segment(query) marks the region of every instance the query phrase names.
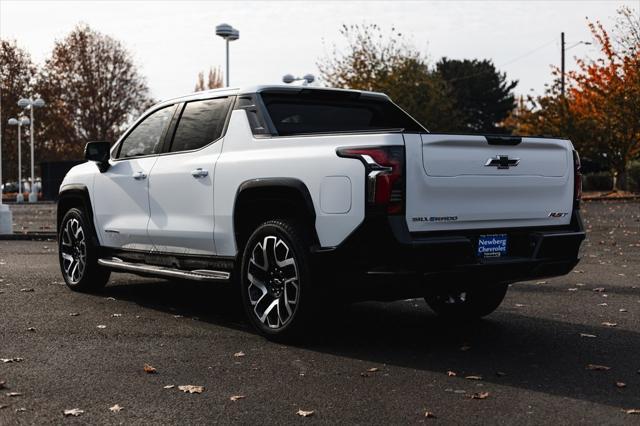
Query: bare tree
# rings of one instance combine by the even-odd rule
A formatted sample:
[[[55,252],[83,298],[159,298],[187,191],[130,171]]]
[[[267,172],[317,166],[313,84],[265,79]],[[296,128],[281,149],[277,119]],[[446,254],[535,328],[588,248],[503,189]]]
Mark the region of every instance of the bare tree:
[[[0,40],[0,105],[2,121],[0,124],[2,144],[2,168],[4,181],[17,180],[17,128],[7,126],[7,120],[12,117],[17,117],[23,110],[17,106],[18,99],[31,95],[33,81],[36,74],[36,68],[31,59],[30,55],[24,50],[18,47],[15,41]]]
[[[195,91],[202,91],[210,89],[214,89],[223,87],[222,73],[219,67],[215,68],[211,67],[209,70],[207,83],[205,86],[204,77],[204,72],[199,72],[194,90]]]
[[[114,141],[128,123],[152,103],[145,80],[138,71],[130,54],[119,41],[92,29],[84,24],[79,24],[65,39],[56,41],[51,56],[46,62],[38,77],[37,91],[48,101],[48,107],[43,109],[43,139],[41,148],[51,153],[49,160],[56,157],[71,158],[78,158],[81,154],[85,142],[89,140],[101,140]]]

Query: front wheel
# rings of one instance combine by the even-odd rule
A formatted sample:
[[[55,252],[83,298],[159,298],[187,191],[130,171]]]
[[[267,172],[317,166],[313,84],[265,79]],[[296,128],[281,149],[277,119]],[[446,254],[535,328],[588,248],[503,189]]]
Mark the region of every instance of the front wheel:
[[[88,291],[101,289],[106,284],[110,276],[110,271],[98,264],[98,248],[95,237],[83,211],[77,208],[71,208],[64,216],[60,227],[58,239],[59,262],[63,277],[68,287],[75,291]]]
[[[285,340],[299,336],[308,323],[314,303],[313,296],[313,286],[309,268],[309,241],[303,228],[292,222],[285,220],[270,220],[257,227],[245,245],[242,262],[240,283],[243,306],[250,321],[260,334],[272,340]]]
[[[468,320],[480,318],[490,314],[498,308],[505,296],[508,288],[508,284],[478,284],[478,286],[471,289],[444,289],[425,296],[425,300],[429,306],[438,316],[452,320]]]

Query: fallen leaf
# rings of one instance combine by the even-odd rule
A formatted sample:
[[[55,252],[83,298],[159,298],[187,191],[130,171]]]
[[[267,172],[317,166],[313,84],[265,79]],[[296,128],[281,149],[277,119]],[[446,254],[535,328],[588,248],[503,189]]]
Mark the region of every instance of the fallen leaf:
[[[183,386],[178,386],[178,389],[186,393],[191,393],[189,394],[197,393],[199,394],[203,392],[205,388],[203,386],[189,385],[181,385]]]
[[[625,388],[627,386],[626,383],[622,382],[619,382],[619,381],[615,383],[615,386],[618,388]]]
[[[370,368],[366,371],[369,372],[378,372],[379,370],[379,368],[373,367],[371,368]]]
[[[114,300],[117,300],[113,297],[107,297],[106,300],[116,301]]]
[[[628,410],[624,410],[626,414],[640,414],[640,409],[626,409]]]
[[[0,409],[3,409],[8,408],[8,405],[4,405],[0,404]]]
[[[517,303],[513,306],[518,307],[523,307],[526,305]]]
[[[489,392],[479,392],[471,395],[470,396],[471,399],[484,399],[488,398],[489,394]]]
[[[105,325],[99,324],[101,325],[97,325],[97,328],[101,329],[105,329],[106,327],[106,325]]]
[[[604,326],[611,327],[616,327],[618,324],[614,322],[602,322],[603,327]]]
[[[472,380],[482,380],[482,376],[476,375],[468,375],[470,376],[465,376],[465,379]]]
[[[606,303],[600,303],[602,304],[598,304],[598,306],[608,306],[608,304]]]
[[[619,309],[619,313],[620,312],[624,313],[627,312],[627,309],[623,308]]]
[[[449,377],[453,377],[457,376],[457,373],[453,371],[447,371],[447,376]]]
[[[548,283],[545,281],[539,281],[535,283],[538,285],[542,285]]]
[[[598,287],[593,289],[593,292],[604,292],[607,290],[603,287]]]
[[[568,288],[568,291],[572,291],[573,292],[579,290],[576,288]]]
[[[167,385],[162,388],[166,389],[171,389],[175,387],[175,385]]]
[[[81,314],[74,312],[73,312],[68,315],[72,316],[78,316]]]
[[[15,410],[16,413],[21,412],[25,412],[27,411],[26,408],[22,407]]]
[[[79,416],[84,413],[84,411],[77,408],[73,408],[75,409],[64,410],[64,416],[75,416],[75,417]]]
[[[22,396],[22,393],[18,392],[9,392],[11,393],[6,393],[6,396],[11,397],[15,397]]]
[[[19,290],[22,292],[34,292],[34,289],[32,288],[23,288]]]
[[[588,364],[586,367],[587,370],[598,371],[605,371],[610,370],[610,367],[602,365],[592,364]]]
[[[245,355],[245,353],[241,351],[239,352],[234,353],[233,357],[244,357]]]
[[[235,395],[230,397],[230,400],[235,402],[235,401],[246,398],[244,395]]]
[[[592,334],[582,333],[580,333],[580,337],[591,338],[596,338],[597,336]]]
[[[0,360],[0,361],[4,363],[8,363],[21,362],[25,360],[23,358],[15,357],[17,358],[1,359]]]
[[[427,411],[425,413],[425,418],[437,418],[433,412]]]
[[[157,373],[157,369],[154,367],[148,364],[144,364],[143,371],[149,374],[153,374]]]
[[[115,405],[109,408],[109,410],[116,413],[120,412],[123,408],[117,404],[115,404]]]
[[[122,317],[122,314],[118,313],[114,313],[113,315],[112,313],[112,317]]]
[[[314,415],[315,411],[313,410],[306,411],[304,410],[299,409],[296,414],[302,417],[309,417]]]

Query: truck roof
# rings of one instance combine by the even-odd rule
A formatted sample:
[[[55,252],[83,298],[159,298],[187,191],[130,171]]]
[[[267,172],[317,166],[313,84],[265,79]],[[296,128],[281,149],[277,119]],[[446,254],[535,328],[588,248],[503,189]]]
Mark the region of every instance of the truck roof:
[[[241,95],[257,93],[264,91],[284,91],[288,92],[315,91],[325,91],[347,92],[364,94],[368,96],[379,97],[384,99],[388,99],[387,95],[379,92],[355,90],[349,89],[309,86],[286,85],[280,84],[278,85],[257,85],[238,87],[227,87],[196,92],[189,94],[165,100],[155,105],[156,106],[167,103],[174,103],[177,101],[185,101],[203,99],[207,98],[213,95]]]

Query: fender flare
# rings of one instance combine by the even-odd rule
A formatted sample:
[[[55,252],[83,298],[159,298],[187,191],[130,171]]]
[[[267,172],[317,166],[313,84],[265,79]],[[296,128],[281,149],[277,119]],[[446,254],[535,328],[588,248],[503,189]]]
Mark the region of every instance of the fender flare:
[[[80,201],[88,217],[87,218],[93,231],[93,235],[97,237],[94,221],[94,215],[88,188],[83,184],[68,184],[61,187],[56,201],[57,207],[56,234],[59,234],[60,226],[64,215],[67,209],[63,208],[67,202],[71,200],[75,202]]]
[[[315,228],[316,212],[310,192],[305,183],[298,179],[286,177],[274,177],[272,178],[259,178],[247,180],[241,183],[238,188],[234,201],[233,212],[233,227],[237,242],[238,224],[239,215],[237,210],[238,202],[244,193],[249,190],[262,190],[267,191],[271,189],[275,190],[282,189],[293,190],[299,194],[303,200],[305,209],[308,214],[313,226],[313,233],[314,237],[317,241],[317,233]]]

